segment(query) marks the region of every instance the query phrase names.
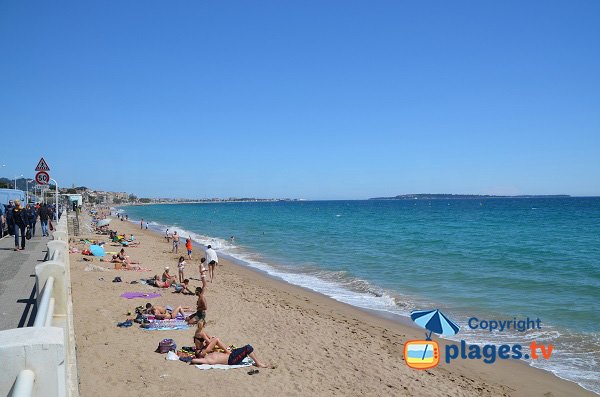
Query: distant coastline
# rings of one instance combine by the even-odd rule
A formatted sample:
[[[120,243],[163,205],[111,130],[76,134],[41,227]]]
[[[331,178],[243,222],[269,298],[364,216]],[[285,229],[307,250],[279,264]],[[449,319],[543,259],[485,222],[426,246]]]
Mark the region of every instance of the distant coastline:
[[[399,195],[391,197],[381,197],[369,198],[369,200],[403,200],[426,199],[430,200],[441,199],[485,199],[508,198],[570,198],[570,195],[516,195],[512,196],[494,195],[479,195],[457,194],[406,194],[404,195]]]

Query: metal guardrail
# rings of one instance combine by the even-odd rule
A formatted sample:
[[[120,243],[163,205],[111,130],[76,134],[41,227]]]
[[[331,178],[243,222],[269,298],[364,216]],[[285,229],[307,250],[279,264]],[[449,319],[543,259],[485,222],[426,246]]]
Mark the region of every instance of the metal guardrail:
[[[33,327],[0,331],[0,361],[3,365],[0,374],[0,395],[7,394],[11,397],[39,396],[74,397],[79,396],[72,314],[72,304],[70,296],[70,275],[68,249],[67,215],[65,211],[53,235],[53,240],[47,243],[48,253],[44,262],[36,266],[36,284],[38,292],[37,305],[37,312]]]

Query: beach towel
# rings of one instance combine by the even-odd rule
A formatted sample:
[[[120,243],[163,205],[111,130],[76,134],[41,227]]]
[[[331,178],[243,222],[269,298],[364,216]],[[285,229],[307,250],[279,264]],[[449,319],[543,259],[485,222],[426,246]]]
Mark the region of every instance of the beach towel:
[[[137,298],[150,299],[158,297],[162,296],[161,295],[157,293],[153,293],[135,292],[127,292],[122,294],[119,296],[128,299],[133,299]]]
[[[206,364],[196,365],[195,364],[196,368],[204,370],[211,369],[221,369],[225,370],[239,368],[244,368],[252,365],[254,361],[247,357],[240,363],[240,364],[236,365],[230,365],[216,364],[210,365]]]
[[[164,320],[156,320],[152,321],[148,324],[143,324],[142,328],[146,330],[180,330],[189,328],[189,327],[185,320],[181,319],[168,319]]]

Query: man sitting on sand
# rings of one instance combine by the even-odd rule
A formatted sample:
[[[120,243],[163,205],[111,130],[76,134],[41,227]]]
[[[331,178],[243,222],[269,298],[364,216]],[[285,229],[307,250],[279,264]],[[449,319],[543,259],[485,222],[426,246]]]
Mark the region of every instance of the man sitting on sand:
[[[201,320],[205,320],[206,316],[207,305],[206,300],[204,296],[204,293],[206,285],[205,277],[203,274],[201,277],[202,283],[202,287],[197,287],[194,293],[198,296],[197,305],[197,311],[193,314],[186,318],[186,322],[191,325],[196,324]]]
[[[160,306],[155,306],[150,303],[146,303],[146,313],[153,314],[155,318],[160,320],[165,319],[175,319],[178,313],[185,317],[185,314],[181,306],[179,306],[174,310],[169,311],[167,308]]]
[[[196,358],[191,361],[191,364],[204,364],[213,365],[217,364],[226,365],[238,365],[248,356],[253,360],[256,367],[267,368],[267,365],[259,360],[255,354],[252,346],[248,344],[240,348],[235,349],[231,351],[227,350],[224,352],[213,352],[209,353],[204,357]]]

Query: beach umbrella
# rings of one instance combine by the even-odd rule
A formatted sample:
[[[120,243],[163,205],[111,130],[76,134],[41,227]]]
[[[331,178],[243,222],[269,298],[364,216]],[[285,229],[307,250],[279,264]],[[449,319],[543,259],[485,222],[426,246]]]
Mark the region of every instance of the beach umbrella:
[[[430,331],[426,338],[427,340],[431,340],[431,334],[434,333],[442,335],[454,335],[460,331],[460,327],[449,319],[441,312],[437,309],[429,310],[415,311],[411,312],[411,319],[418,325]],[[424,360],[428,345],[426,343],[422,358]]]
[[[97,227],[100,227],[109,225],[111,221],[111,218],[106,218],[108,219],[103,219],[98,221],[97,223]]]
[[[433,310],[429,310],[415,311],[411,312],[411,319],[418,325],[430,331],[429,335],[426,339],[430,339],[431,333],[434,333],[442,335],[454,335],[460,331],[460,327],[448,318],[441,312],[437,309]]]
[[[101,256],[99,257],[105,256],[105,252],[104,248],[98,245],[90,245],[90,252],[91,252],[93,256]]]

